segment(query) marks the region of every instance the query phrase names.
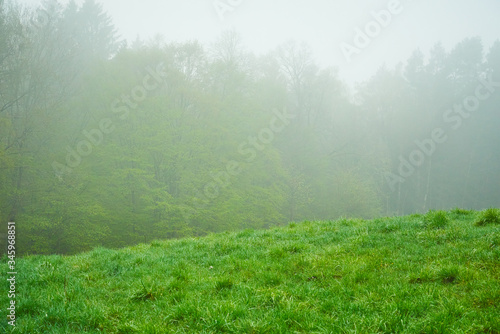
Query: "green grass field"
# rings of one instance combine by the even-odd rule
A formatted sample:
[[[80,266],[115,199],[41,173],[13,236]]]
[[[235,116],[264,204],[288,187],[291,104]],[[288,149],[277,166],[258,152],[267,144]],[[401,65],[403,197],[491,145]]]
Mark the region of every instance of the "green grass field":
[[[3,320],[1,329],[8,333],[334,333],[500,333],[500,210],[476,212],[457,209],[450,212],[431,212],[427,214],[371,220],[346,220],[294,223],[285,227],[266,230],[216,234],[208,237],[154,242],[118,250],[100,248],[75,256],[32,256],[21,259],[16,263],[16,326],[14,330]],[[4,320],[9,300],[5,292],[0,298]],[[5,257],[1,268],[5,274],[8,270]]]

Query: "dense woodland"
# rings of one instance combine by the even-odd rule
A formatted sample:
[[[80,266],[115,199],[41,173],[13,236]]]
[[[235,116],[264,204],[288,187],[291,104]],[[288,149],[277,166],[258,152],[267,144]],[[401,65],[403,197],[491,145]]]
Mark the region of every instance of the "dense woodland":
[[[265,56],[247,52],[237,33],[229,30],[210,46],[192,40],[181,44],[157,39],[127,43],[121,40],[109,17],[94,0],[86,0],[81,7],[71,1],[66,7],[50,0],[37,10],[25,8],[0,0],[0,221],[16,221],[18,250],[23,254],[76,253],[96,246],[117,247],[158,239],[203,235],[219,231],[264,228],[293,221],[334,219],[341,216],[367,218],[457,207],[477,209],[500,205],[500,157],[498,150],[500,139],[500,67],[500,42],[485,50],[479,38],[467,38],[448,51],[439,43],[431,50],[418,51],[396,68],[382,68],[369,80],[352,89],[342,81],[335,69],[318,67],[307,45],[288,41]],[[429,143],[434,136],[439,142]]]

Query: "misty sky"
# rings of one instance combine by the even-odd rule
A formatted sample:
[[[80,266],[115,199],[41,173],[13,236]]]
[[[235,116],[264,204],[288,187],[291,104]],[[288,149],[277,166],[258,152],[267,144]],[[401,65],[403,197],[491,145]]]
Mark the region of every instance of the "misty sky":
[[[499,37],[500,27],[500,1],[496,0],[412,0],[399,0],[402,12],[392,16],[390,24],[382,29],[378,37],[373,38],[370,45],[348,62],[341,51],[340,45],[344,42],[353,45],[356,26],[362,29],[374,19],[371,14],[388,8],[388,4],[398,0],[310,0],[306,1],[264,0],[220,0],[219,3],[240,3],[231,11],[226,11],[222,21],[214,6],[215,0],[148,0],[134,1],[112,0],[98,0],[111,17],[122,37],[132,42],[138,35],[142,39],[148,39],[158,34],[163,35],[165,41],[176,41],[199,40],[205,44],[213,41],[225,30],[234,29],[239,32],[248,50],[262,54],[289,40],[305,41],[311,46],[318,64],[337,67],[342,78],[350,83],[367,79],[384,63],[391,67],[401,61],[405,61],[415,49],[420,48],[425,54],[437,42],[441,41],[448,50],[465,37],[481,36],[486,49]],[[39,4],[41,0],[18,0],[29,5]],[[80,4],[84,0],[76,0]]]

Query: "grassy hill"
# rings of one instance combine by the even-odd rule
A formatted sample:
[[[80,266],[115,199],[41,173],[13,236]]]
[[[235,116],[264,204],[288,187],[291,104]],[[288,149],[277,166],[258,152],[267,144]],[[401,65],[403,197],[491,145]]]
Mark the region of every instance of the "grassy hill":
[[[402,333],[500,333],[500,216],[498,210],[475,212],[456,209],[450,212],[430,212],[425,215],[376,219],[371,221],[342,219],[335,221],[293,223],[286,227],[267,230],[217,234],[202,238],[152,242],[120,250],[98,249],[75,256],[33,256],[20,259],[16,265],[16,333]],[[0,298],[4,315],[9,302],[6,292]],[[12,328],[3,321],[3,331],[10,333]],[[9,271],[4,259],[1,270],[5,273]]]

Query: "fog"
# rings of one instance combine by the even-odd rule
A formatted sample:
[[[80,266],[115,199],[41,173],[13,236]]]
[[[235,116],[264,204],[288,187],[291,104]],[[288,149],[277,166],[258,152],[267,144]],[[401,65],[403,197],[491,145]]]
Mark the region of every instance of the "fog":
[[[5,1],[0,1],[0,220],[21,222],[19,242],[24,253],[75,253],[100,245],[120,247],[161,238],[176,238],[250,228],[267,228],[305,220],[329,220],[341,217],[372,218],[456,208],[481,209],[500,206],[499,150],[500,64],[500,2],[492,0],[473,1],[311,1],[307,2],[218,0],[184,1]]]
[[[480,36],[485,46],[490,46],[498,37],[500,2],[493,0],[475,2],[466,0],[420,1],[403,0],[394,2],[401,5],[402,11],[391,18],[391,22],[369,46],[350,63],[346,60],[340,48],[343,42],[352,44],[357,26],[363,30],[373,18],[372,13],[386,9],[392,1],[386,0],[354,1],[340,0],[284,1],[204,0],[167,1],[157,0],[132,1],[102,0],[101,4],[106,12],[110,15],[122,38],[132,43],[137,37],[146,40],[162,36],[165,40],[183,42],[195,39],[205,44],[214,42],[224,31],[234,29],[241,35],[243,45],[252,52],[263,54],[290,40],[303,41],[310,45],[318,63],[325,67],[332,66],[338,69],[343,80],[353,85],[372,76],[383,63],[392,66],[405,61],[417,47],[426,54],[436,42],[442,42],[446,48],[451,48],[465,37]],[[36,7],[42,3],[38,0],[22,0],[18,2]],[[83,0],[75,1],[80,5]]]

